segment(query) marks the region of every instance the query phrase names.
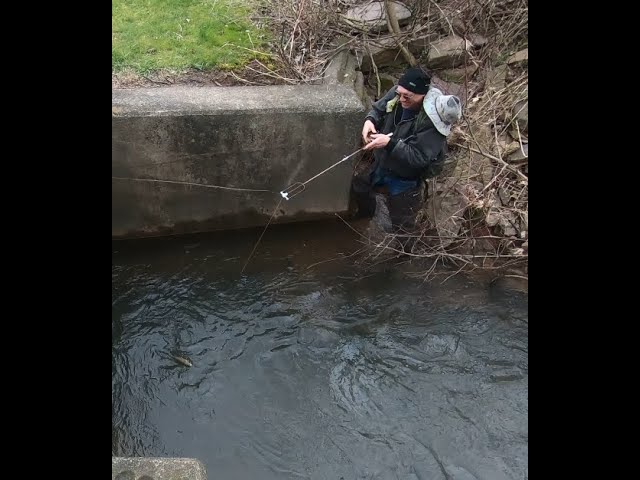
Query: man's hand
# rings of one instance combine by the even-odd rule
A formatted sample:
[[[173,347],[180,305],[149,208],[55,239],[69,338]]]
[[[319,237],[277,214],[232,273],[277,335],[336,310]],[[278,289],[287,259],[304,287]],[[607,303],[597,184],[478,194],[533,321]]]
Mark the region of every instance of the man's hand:
[[[371,120],[366,120],[363,127],[362,132],[362,137],[365,144],[367,144],[372,141],[371,140],[370,135],[378,133],[377,132],[375,126]]]
[[[370,143],[369,143],[363,147],[364,150],[368,150],[386,147],[390,140],[391,135],[383,134],[371,134],[370,137]]]

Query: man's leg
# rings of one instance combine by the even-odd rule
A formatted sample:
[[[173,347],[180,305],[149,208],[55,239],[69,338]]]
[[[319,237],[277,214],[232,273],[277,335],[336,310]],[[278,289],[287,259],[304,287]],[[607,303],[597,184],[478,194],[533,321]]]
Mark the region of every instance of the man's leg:
[[[369,181],[369,175],[360,175],[353,177],[351,188],[351,198],[357,209],[355,216],[356,218],[371,217],[374,215],[376,207],[376,202],[374,194],[372,190],[372,186]]]
[[[396,195],[390,196],[388,200],[389,207],[389,211],[394,229],[400,232],[405,231],[411,231],[415,226],[415,218],[423,206],[424,194],[422,187],[418,187]]]
[[[393,231],[400,235],[405,234],[410,235],[415,233],[415,223],[416,217],[424,204],[424,191],[421,186],[390,197],[388,201],[390,215],[393,226]],[[414,240],[413,238],[398,238],[403,250],[406,251],[411,251]]]

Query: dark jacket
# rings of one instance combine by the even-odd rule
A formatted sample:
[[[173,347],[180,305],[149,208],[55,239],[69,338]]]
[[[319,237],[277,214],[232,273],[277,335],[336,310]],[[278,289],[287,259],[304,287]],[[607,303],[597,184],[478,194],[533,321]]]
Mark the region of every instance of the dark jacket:
[[[374,150],[374,163],[372,167],[373,171],[380,168],[398,177],[405,179],[422,179],[434,177],[442,171],[446,152],[446,137],[437,130],[423,109],[412,119],[401,122],[402,108],[396,93],[397,86],[393,86],[381,99],[374,103],[367,116],[374,124],[378,133],[393,133],[389,143],[385,148]],[[390,101],[389,109],[393,105],[392,111],[387,113],[387,106]]]

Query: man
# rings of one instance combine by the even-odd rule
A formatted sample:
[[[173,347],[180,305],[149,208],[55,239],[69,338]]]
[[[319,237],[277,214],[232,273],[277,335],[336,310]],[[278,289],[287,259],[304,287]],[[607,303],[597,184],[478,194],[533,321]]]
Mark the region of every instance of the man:
[[[379,100],[373,104],[366,117],[362,132],[365,150],[372,150],[374,159],[372,166],[365,175],[354,177],[352,188],[358,207],[358,216],[370,216],[374,214],[383,231],[390,232],[413,227],[416,215],[422,206],[424,180],[435,176],[442,171],[446,150],[446,137],[450,132],[452,125],[461,118],[461,101],[455,96],[445,95],[439,90],[430,86],[430,77],[419,68],[409,68],[396,84]]]

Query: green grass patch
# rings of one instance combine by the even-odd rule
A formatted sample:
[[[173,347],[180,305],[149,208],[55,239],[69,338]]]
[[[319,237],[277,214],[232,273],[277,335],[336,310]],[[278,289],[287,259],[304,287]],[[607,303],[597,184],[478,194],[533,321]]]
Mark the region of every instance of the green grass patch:
[[[254,2],[239,0],[112,0],[112,72],[118,72],[129,68],[141,74],[163,69],[182,71],[190,68],[203,69],[219,68],[226,69],[241,66],[250,60],[262,57],[245,49],[263,51],[268,39],[266,30],[257,28],[249,19]]]

